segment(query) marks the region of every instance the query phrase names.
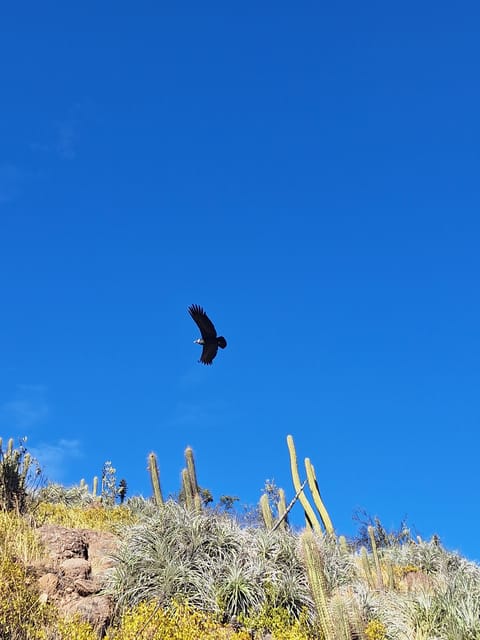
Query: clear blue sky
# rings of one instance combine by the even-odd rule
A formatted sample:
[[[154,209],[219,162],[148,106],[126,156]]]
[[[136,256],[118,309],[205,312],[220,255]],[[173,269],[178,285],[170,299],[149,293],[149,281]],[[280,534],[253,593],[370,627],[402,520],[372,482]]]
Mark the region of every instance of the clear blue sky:
[[[151,495],[145,460],[151,449],[157,453],[164,493],[177,491],[185,446],[194,447],[200,484],[215,494],[239,495],[242,503],[256,503],[266,479],[273,479],[293,497],[286,437],[293,434],[300,459],[311,457],[329,513],[339,533],[354,534],[353,512],[360,506],[392,528],[405,516],[425,539],[436,531],[447,546],[479,560],[480,276],[480,10],[475,2],[338,3],[192,3],[54,2],[3,3],[0,18],[0,294],[0,436],[25,436],[51,479],[68,485],[98,475],[107,459],[128,482],[129,494]],[[202,304],[229,342],[210,368],[198,364],[197,329],[185,310],[190,303]]]

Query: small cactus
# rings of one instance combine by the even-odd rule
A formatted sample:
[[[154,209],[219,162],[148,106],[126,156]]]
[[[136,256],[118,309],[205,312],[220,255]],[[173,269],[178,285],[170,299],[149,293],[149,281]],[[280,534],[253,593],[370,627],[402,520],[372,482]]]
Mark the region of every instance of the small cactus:
[[[273,516],[268,496],[266,493],[263,493],[260,499],[260,509],[265,526],[270,531],[273,527]]]
[[[98,477],[96,476],[94,476],[92,484],[92,496],[94,499],[97,495],[98,489]]]

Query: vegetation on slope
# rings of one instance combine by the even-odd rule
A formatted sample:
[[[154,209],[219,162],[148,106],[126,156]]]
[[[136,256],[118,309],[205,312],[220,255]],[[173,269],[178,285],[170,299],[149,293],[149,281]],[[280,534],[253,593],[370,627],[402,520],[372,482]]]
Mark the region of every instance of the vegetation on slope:
[[[114,531],[121,541],[104,589],[116,603],[115,617],[105,633],[108,640],[177,640],[270,638],[278,640],[478,640],[480,636],[480,566],[444,549],[436,538],[428,542],[413,538],[404,526],[398,533],[388,534],[378,520],[371,520],[355,542],[336,536],[320,495],[311,463],[308,470],[313,499],[309,526],[298,532],[288,527],[288,508],[281,493],[275,509],[264,499],[255,521],[246,526],[232,513],[205,507],[205,492],[199,487],[192,458],[182,477],[182,501],[162,498],[159,483],[151,482],[156,494],[152,500],[134,497],[115,505],[113,478],[102,484],[105,495],[95,496],[84,484],[68,488],[53,484],[33,491],[27,486],[33,461],[9,443],[4,451],[0,445],[0,637],[9,640],[92,640],[98,636],[93,627],[77,618],[64,619],[51,603],[39,599],[38,585],[31,568],[42,558],[43,551],[35,530],[42,524],[54,523],[69,527]],[[292,440],[289,444],[292,466],[297,465]],[[299,476],[294,490],[303,492]],[[151,469],[158,474],[154,460],[150,457]]]

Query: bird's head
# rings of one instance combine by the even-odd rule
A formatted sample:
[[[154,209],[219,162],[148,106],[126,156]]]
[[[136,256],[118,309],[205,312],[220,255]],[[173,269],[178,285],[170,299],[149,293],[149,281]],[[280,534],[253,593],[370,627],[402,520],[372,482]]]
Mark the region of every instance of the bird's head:
[[[194,340],[194,344],[204,345],[202,344],[204,344],[204,340],[201,338]]]

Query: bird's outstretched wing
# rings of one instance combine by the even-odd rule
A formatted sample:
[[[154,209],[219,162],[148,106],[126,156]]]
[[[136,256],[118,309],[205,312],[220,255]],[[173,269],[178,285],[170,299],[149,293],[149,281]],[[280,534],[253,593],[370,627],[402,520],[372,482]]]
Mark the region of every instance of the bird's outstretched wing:
[[[201,306],[193,304],[188,309],[189,313],[199,328],[203,339],[212,339],[217,337],[217,333],[215,328],[213,324]],[[212,357],[212,360],[216,353],[217,348],[215,348],[215,352]],[[204,354],[202,352],[202,359]]]
[[[200,361],[201,362],[206,365],[211,365],[217,353],[218,349],[217,345],[214,343],[208,343],[203,345]]]

